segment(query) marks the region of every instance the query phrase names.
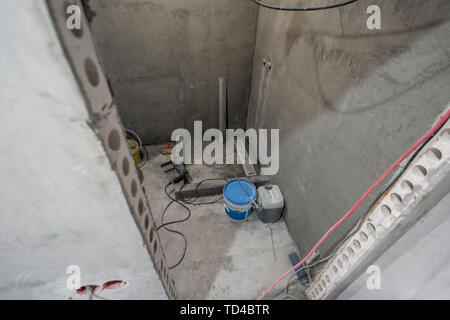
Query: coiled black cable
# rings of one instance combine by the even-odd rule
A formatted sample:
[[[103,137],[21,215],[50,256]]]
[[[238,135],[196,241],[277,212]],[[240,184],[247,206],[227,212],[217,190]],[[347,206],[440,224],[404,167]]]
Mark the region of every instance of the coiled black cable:
[[[161,225],[156,229],[159,230],[163,227],[166,231],[180,235],[184,240],[185,244],[182,256],[181,257],[178,261],[178,262],[173,265],[168,267],[169,270],[173,269],[180,265],[182,261],[183,261],[186,254],[187,248],[187,239],[185,235],[179,231],[167,228],[167,226],[187,221],[190,217],[191,216],[191,212],[189,208],[182,203],[175,199],[171,197],[170,193],[166,189],[173,183],[168,183],[165,187],[165,192],[168,198],[171,200],[164,210],[161,217]],[[180,205],[187,210],[187,216],[183,219],[165,223],[164,221],[164,217],[168,209],[173,203],[176,203]]]
[[[168,267],[169,270],[173,269],[180,265],[184,259],[187,249],[188,243],[187,239],[185,235],[179,231],[168,228],[166,227],[168,226],[184,222],[188,220],[191,216],[191,210],[185,205],[191,205],[198,206],[218,203],[220,201],[224,198],[220,196],[218,199],[208,202],[196,202],[200,196],[198,192],[198,189],[201,184],[208,181],[223,180],[227,180],[223,178],[218,179],[206,179],[201,181],[197,184],[195,189],[196,193],[196,197],[189,199],[184,199],[178,200],[171,196],[171,194],[174,190],[168,192],[168,187],[173,184],[171,182],[166,185],[164,189],[166,195],[171,201],[167,205],[164,210],[161,216],[161,225],[157,228],[158,232],[163,227],[166,231],[180,235],[183,239],[185,243],[182,255],[178,261],[178,262],[173,265]],[[174,203],[176,203],[181,206],[185,209],[187,213],[186,217],[182,219],[169,222],[164,222],[164,218],[167,211]],[[181,191],[185,185],[179,190]]]

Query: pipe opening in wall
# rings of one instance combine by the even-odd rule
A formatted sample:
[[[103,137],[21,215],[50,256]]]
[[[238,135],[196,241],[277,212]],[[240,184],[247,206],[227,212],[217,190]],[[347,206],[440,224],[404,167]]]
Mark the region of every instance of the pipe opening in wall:
[[[348,254],[352,257],[356,256],[355,255],[354,250],[350,247],[348,247],[347,250]]]
[[[418,177],[421,178],[422,178],[426,177],[427,173],[427,172],[426,168],[421,165],[416,165],[413,169],[414,174]]]
[[[441,134],[440,136],[440,140],[446,143],[450,143],[450,127],[449,129],[445,129]]]
[[[382,213],[386,216],[392,215],[391,214],[391,209],[390,207],[386,205],[382,205],[381,210]]]
[[[137,193],[137,184],[136,180],[133,179],[131,183],[131,193],[133,197],[135,197]]]
[[[339,272],[337,267],[335,266],[332,267],[332,268],[335,274],[339,274],[337,273]]]
[[[158,248],[158,241],[155,239],[153,247],[153,252],[156,253]]]
[[[365,235],[367,234],[361,231],[359,234],[361,240],[363,241],[367,241],[368,239],[367,235]]]
[[[85,67],[85,73],[87,77],[89,82],[93,87],[97,87],[99,83],[100,80],[98,71],[97,67],[94,62],[90,58],[86,58],[85,61],[84,65]]]
[[[151,243],[153,242],[154,234],[154,229],[152,228],[150,228],[149,235],[149,242]]]
[[[119,133],[117,129],[113,129],[109,134],[107,139],[109,148],[114,151],[115,151],[119,150],[121,143],[121,138]]]
[[[430,148],[427,152],[426,154],[428,158],[429,159],[435,161],[440,161],[442,158],[442,153],[439,149],[435,148]]]
[[[371,223],[367,223],[367,226],[366,227],[369,232],[369,233],[373,234],[377,231],[376,230],[375,226]]]
[[[148,215],[145,215],[144,229],[147,230],[149,225],[149,219]]]
[[[413,191],[414,186],[409,180],[405,180],[401,182],[401,187],[404,191],[408,193]]]
[[[402,201],[402,199],[400,195],[396,193],[391,193],[390,198],[392,202],[396,205],[400,205]]]
[[[343,254],[342,257],[343,262],[348,263],[349,261],[349,259],[346,254]]]
[[[143,213],[144,209],[144,203],[142,199],[140,197],[138,204],[138,211],[140,217]]]
[[[130,168],[130,164],[128,158],[126,157],[124,157],[122,161],[122,171],[124,175],[124,176],[128,176]]]

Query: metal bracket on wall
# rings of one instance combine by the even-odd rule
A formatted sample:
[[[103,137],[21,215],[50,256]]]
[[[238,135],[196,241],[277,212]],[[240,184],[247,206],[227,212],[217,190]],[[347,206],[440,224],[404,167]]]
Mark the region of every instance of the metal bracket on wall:
[[[177,295],[175,283],[169,274],[166,260],[150,207],[141,185],[133,160],[129,151],[123,127],[116,107],[113,103],[107,80],[98,59],[85,14],[82,11],[82,26],[80,30],[69,30],[66,25],[66,10],[69,5],[77,5],[82,8],[82,4],[80,0],[63,1],[59,0],[47,0],[48,7],[54,22],[54,25],[73,71],[86,102],[91,121],[91,125],[102,142],[113,169],[117,174],[134,219],[141,234],[152,261],[169,298],[176,299]]]
[[[439,131],[424,147],[398,181],[380,200],[372,209],[361,225],[360,229],[339,248],[336,255],[329,261],[307,291],[308,298],[314,300],[335,298],[365,270],[372,263],[433,207],[450,189],[450,122],[447,122]]]

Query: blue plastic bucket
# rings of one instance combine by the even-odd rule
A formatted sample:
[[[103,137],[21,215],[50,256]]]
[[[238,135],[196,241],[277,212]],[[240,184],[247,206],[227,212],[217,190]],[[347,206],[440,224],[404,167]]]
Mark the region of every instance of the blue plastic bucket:
[[[252,202],[256,200],[257,195],[257,191],[255,186],[250,182],[246,180],[240,179],[236,179],[228,182],[224,187],[223,192],[225,212],[229,218],[233,220],[240,221],[245,220],[252,212]]]

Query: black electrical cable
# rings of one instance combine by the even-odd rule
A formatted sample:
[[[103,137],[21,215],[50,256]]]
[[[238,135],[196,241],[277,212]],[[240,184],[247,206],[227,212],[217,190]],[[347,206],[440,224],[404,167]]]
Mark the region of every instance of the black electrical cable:
[[[383,191],[379,192],[376,198],[373,200],[365,214],[359,219],[356,225],[357,226],[352,229],[355,230],[346,235],[344,239],[339,242],[335,247],[334,252],[329,256],[334,256],[338,249],[351,237],[358,232],[363,222],[366,218],[383,196],[385,194],[396,184],[410,166],[414,160],[423,149],[440,130],[444,125],[443,123],[437,131],[425,141],[422,144],[409,158],[406,163],[400,171],[388,185]]]
[[[148,150],[147,150],[145,146],[143,146],[139,148],[139,151],[141,155],[141,160],[137,165],[138,168],[142,168],[147,162],[149,158]]]
[[[376,198],[372,202],[365,214],[359,219],[356,225],[353,229],[353,231],[346,235],[335,247],[334,251],[327,257],[310,266],[306,265],[296,271],[288,281],[285,288],[285,295],[288,294],[288,291],[291,280],[298,272],[307,268],[314,270],[314,267],[318,266],[326,262],[335,255],[339,248],[351,237],[358,232],[363,222],[372,210],[382,197],[385,194],[395,185],[409,167],[413,161],[428,143],[435,135],[435,133],[426,140],[410,157],[406,163],[400,171],[395,177],[383,191],[379,192]],[[443,124],[436,132],[438,132],[445,125]],[[314,273],[317,274],[317,272]]]
[[[315,11],[326,10],[345,6],[353,3],[358,1],[360,0],[350,0],[332,5],[316,7],[306,7],[300,8],[280,7],[266,4],[261,1],[257,0],[253,0],[255,3],[262,7],[274,10],[285,11]]]
[[[156,229],[159,230],[163,227],[166,231],[180,235],[184,240],[185,244],[182,255],[176,264],[175,264],[167,268],[170,270],[175,268],[181,264],[186,254],[188,243],[187,239],[185,235],[179,231],[168,228],[166,227],[168,226],[184,222],[188,220],[191,216],[191,212],[189,208],[185,204],[200,206],[200,205],[213,204],[218,202],[224,198],[222,197],[210,202],[194,203],[200,196],[198,192],[198,187],[203,183],[207,181],[226,180],[225,177],[221,179],[206,179],[199,182],[196,186],[196,197],[192,200],[193,198],[185,200],[178,200],[174,198],[170,195],[174,190],[168,192],[168,188],[172,183],[167,184],[164,189],[166,195],[171,201],[167,205],[164,210],[161,216],[161,225]],[[164,218],[167,211],[174,203],[176,203],[184,208],[187,212],[187,216],[181,220],[177,220],[165,223]],[[185,185],[183,185],[180,190],[181,191]]]
[[[187,221],[190,217],[191,213],[190,209],[180,202],[170,196],[170,194],[167,190],[167,188],[173,183],[168,183],[165,187],[164,189],[167,196],[171,201],[169,203],[164,210],[161,217],[161,225],[156,229],[159,230],[163,227],[166,231],[180,235],[184,240],[185,244],[182,255],[178,261],[178,262],[173,265],[168,267],[169,270],[173,269],[180,265],[182,261],[183,261],[186,254],[188,243],[186,236],[182,233],[176,230],[171,229],[166,227],[167,226]],[[164,223],[164,217],[168,209],[173,203],[176,203],[180,205],[187,210],[187,216],[183,219],[170,222],[166,223]]]
[[[157,228],[158,230],[169,225],[170,225],[187,221],[190,217],[191,216],[191,212],[189,208],[185,205],[179,201],[175,199],[170,196],[170,193],[167,192],[167,188],[173,183],[168,183],[165,188],[165,192],[167,196],[171,201],[166,207],[163,212],[162,217],[161,215],[161,220],[163,220],[165,214],[170,206],[174,203],[176,203],[185,208],[188,214],[184,219],[174,221],[166,223],[163,223]]]
[[[431,136],[419,147],[417,149],[410,157],[406,163],[400,171],[391,182],[390,182],[388,186],[381,191],[373,201],[369,207],[365,215],[360,218],[357,229],[351,234],[346,237],[343,241],[344,242],[349,238],[355,234],[358,230],[364,219],[365,219],[382,197],[385,194],[395,185],[409,167],[413,161],[417,156],[435,135],[436,133]],[[442,126],[435,132],[438,132],[443,126]],[[341,242],[339,245],[343,243]]]
[[[226,182],[227,180],[224,178],[213,178],[211,179],[205,179],[196,184],[196,189],[195,187],[196,196],[188,199],[184,199],[182,196],[182,192],[181,192],[186,185],[183,185],[180,189],[180,193],[182,198],[183,199],[179,200],[186,204],[190,205],[199,206],[204,205],[213,204],[217,203],[223,199],[223,195],[215,200],[208,202],[194,202],[197,201],[200,197],[200,195],[198,191],[199,186],[204,183],[208,181],[215,181],[222,180]]]

